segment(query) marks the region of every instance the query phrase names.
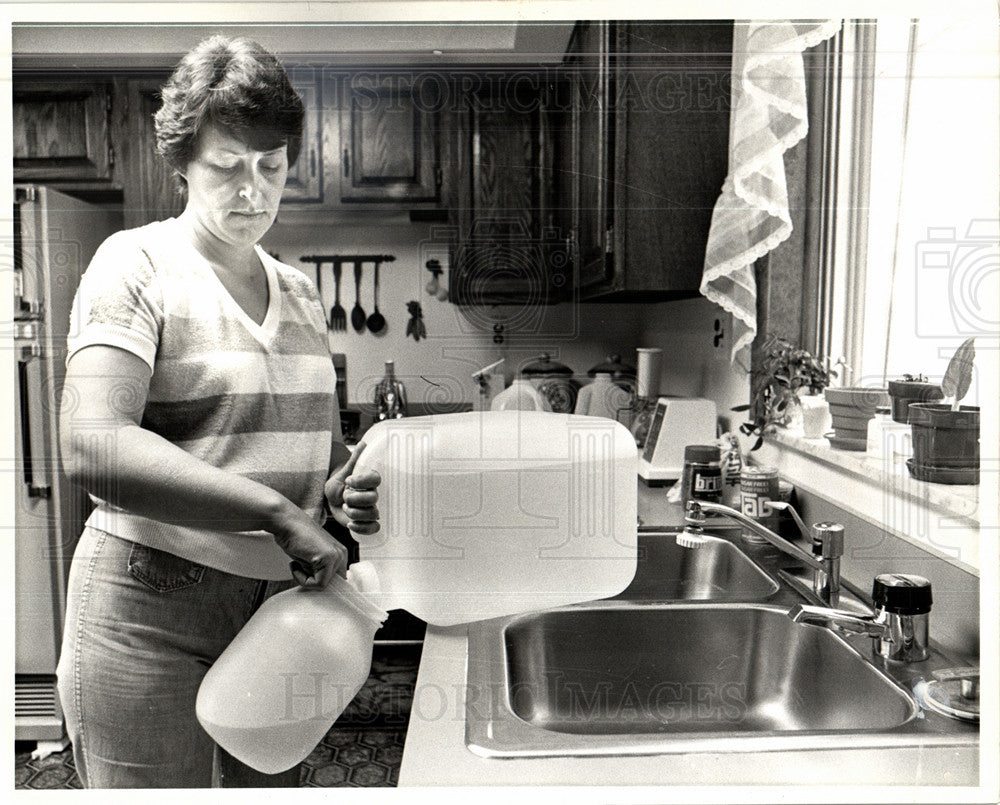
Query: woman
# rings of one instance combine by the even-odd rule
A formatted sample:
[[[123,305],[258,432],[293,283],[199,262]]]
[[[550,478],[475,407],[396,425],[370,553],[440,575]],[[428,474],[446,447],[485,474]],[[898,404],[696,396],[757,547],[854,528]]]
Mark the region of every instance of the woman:
[[[67,622],[58,672],[59,690],[79,776],[86,787],[202,787],[213,782],[213,743],[196,721],[194,702],[202,676],[265,598],[296,583],[320,587],[346,568],[346,549],[321,527],[326,509],[340,523],[363,535],[377,532],[377,474],[350,475],[356,459],[341,442],[335,384],[321,302],[304,274],[271,258],[257,244],[275,219],[289,165],[294,164],[301,140],[303,107],[276,58],[249,40],[212,37],[185,56],[164,88],[162,107],[156,115],[157,148],[187,189],[186,207],[180,217],[119,233],[103,244],[83,277],[74,310],[60,428],[65,470],[97,503],[76,549],[70,575]]]

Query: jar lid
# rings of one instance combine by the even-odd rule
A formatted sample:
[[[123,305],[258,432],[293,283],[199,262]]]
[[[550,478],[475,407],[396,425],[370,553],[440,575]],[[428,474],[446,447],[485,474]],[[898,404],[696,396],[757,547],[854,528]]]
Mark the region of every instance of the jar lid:
[[[717,462],[721,461],[721,451],[720,447],[713,445],[689,445],[684,448],[684,457],[685,461],[705,462]]]
[[[592,378],[598,374],[609,374],[616,380],[626,378],[635,378],[636,374],[635,367],[623,363],[619,354],[608,355],[605,361],[596,365],[587,371],[587,375]]]
[[[522,376],[566,375],[568,376],[573,374],[573,370],[567,366],[556,361],[551,360],[549,353],[543,353],[538,359],[524,366],[521,370]]]
[[[875,410],[875,414],[880,414],[887,415],[891,414],[891,407],[886,407],[878,406]]]

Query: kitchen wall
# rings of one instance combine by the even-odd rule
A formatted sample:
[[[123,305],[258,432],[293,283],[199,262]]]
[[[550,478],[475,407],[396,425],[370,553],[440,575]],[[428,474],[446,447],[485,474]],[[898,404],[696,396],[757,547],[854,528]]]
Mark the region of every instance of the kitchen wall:
[[[388,324],[379,336],[348,330],[329,334],[330,351],[347,354],[348,398],[352,404],[369,402],[387,359],[395,360],[397,376],[405,382],[411,402],[441,403],[472,402],[477,388],[471,376],[474,371],[503,357],[507,383],[524,364],[545,351],[580,375],[615,352],[634,365],[637,346],[659,346],[664,353],[661,393],[710,396],[719,402],[720,415],[747,399],[745,373],[729,365],[729,317],[703,298],[661,303],[578,303],[531,309],[514,306],[462,308],[428,295],[424,287],[431,278],[424,263],[435,258],[447,269],[447,232],[438,224],[412,224],[404,217],[373,214],[368,221],[359,212],[353,220],[303,220],[282,214],[262,245],[288,263],[315,277],[314,266],[299,262],[302,255],[319,254],[384,253],[396,256],[396,261],[380,267],[379,307]],[[428,337],[418,343],[405,335],[409,300],[420,301]],[[361,303],[367,314],[373,310],[372,264],[365,265],[362,279]],[[353,275],[347,266],[341,284],[341,303],[349,314],[355,300]],[[334,293],[331,266],[325,264],[320,282],[326,309],[333,305]],[[716,318],[724,332],[719,348],[713,346]],[[494,325],[503,325],[503,343],[494,343]]]

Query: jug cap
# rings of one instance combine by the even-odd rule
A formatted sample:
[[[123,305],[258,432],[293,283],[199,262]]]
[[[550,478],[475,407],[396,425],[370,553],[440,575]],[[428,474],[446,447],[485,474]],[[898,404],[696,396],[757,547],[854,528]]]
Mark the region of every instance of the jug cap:
[[[338,575],[334,576],[327,588],[331,592],[338,595],[349,603],[362,614],[372,620],[381,623],[388,619],[388,612],[379,607],[369,598],[369,594],[377,593],[380,589],[376,568],[369,563],[365,562],[357,562],[349,568],[346,579]],[[365,565],[359,572],[358,565]]]

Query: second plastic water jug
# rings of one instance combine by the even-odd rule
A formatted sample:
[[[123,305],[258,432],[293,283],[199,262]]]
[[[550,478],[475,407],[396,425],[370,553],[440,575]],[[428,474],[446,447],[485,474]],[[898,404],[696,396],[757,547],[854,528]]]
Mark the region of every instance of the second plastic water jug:
[[[610,419],[535,411],[489,411],[419,417],[377,423],[364,435],[366,446],[355,471],[374,469],[383,477],[379,491],[380,531],[373,535],[357,535],[359,555],[376,567],[383,593],[374,599],[383,609],[402,608],[433,625],[449,625],[612,596],[625,589],[635,573],[637,529],[637,456],[632,436],[624,426]]]

